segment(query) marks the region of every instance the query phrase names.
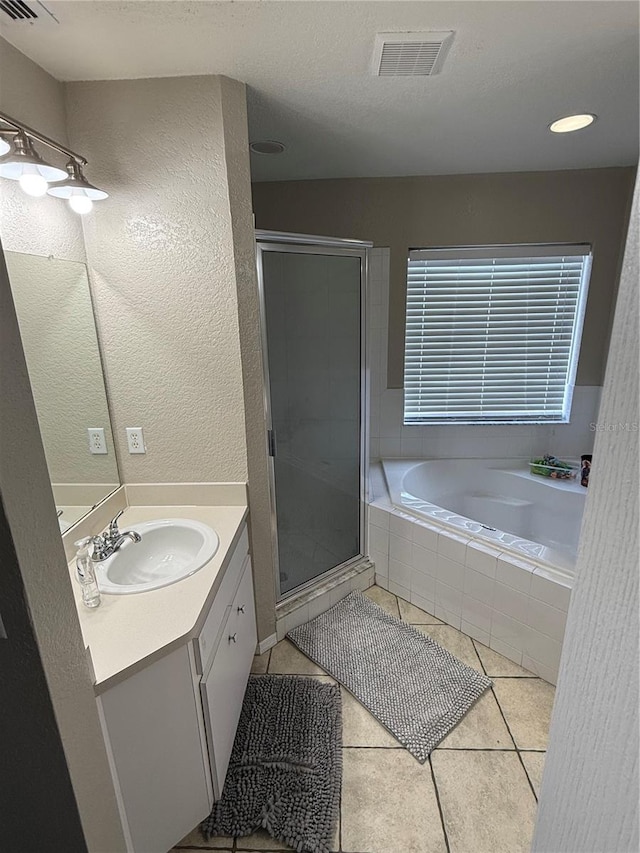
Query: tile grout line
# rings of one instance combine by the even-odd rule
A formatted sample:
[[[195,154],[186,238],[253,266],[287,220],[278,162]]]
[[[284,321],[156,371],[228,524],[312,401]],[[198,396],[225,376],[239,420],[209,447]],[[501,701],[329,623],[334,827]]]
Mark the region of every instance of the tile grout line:
[[[479,659],[484,673],[488,677],[492,679],[510,679],[533,680],[542,680],[539,676],[533,675],[490,675],[487,671],[477,646],[478,641],[469,635],[464,636],[468,636],[472,643]],[[494,651],[489,648],[490,651]]]
[[[450,853],[450,848],[448,836],[445,824],[443,811],[436,779],[431,757],[431,753],[428,758],[431,775],[437,804],[447,853]]]
[[[524,772],[537,805],[538,802],[538,798],[525,764],[520,753],[520,750],[512,733],[496,693],[492,685],[491,692],[493,693],[495,700],[508,732],[514,744],[514,748]],[[472,643],[480,660],[481,665],[485,675],[487,674],[484,664],[475,644],[475,640],[471,638]],[[508,678],[506,676],[502,678]]]
[[[517,751],[517,747],[446,747],[436,746],[433,751],[451,751],[474,752],[512,752]],[[398,751],[402,750],[412,755],[408,748],[399,743],[399,746],[353,745],[345,745],[342,749],[370,749],[379,750]],[[536,752],[543,753],[547,751],[543,750],[522,750],[526,752]]]
[[[399,621],[402,621],[401,611],[400,609],[398,597],[396,594],[390,593],[393,595],[397,612],[397,617]]]
[[[497,675],[491,675],[490,678],[495,679],[506,679],[529,680],[544,680],[537,676],[533,675],[529,676],[517,675],[505,675],[501,676]]]
[[[538,803],[538,798],[526,767],[520,753],[520,749],[518,746],[512,733],[500,703],[497,695],[492,687],[491,689],[510,736],[514,744],[515,750],[532,793],[536,804]]]
[[[340,792],[339,815],[338,838],[338,850],[342,851],[343,846],[342,833],[342,783],[344,780],[344,745],[342,748],[342,769],[341,788]]]
[[[483,672],[487,677],[492,678],[488,674],[485,666],[481,656],[477,648],[475,639],[472,637],[470,637],[471,642],[473,647],[480,662],[481,667]]]
[[[494,696],[497,705],[510,737],[514,745],[514,750],[517,751],[518,749],[516,742],[499,701],[498,697],[495,692],[493,685],[490,689]]]
[[[516,749],[517,754],[526,776],[528,782],[532,791],[536,804],[538,803],[538,797],[530,777],[526,766],[523,760],[520,750]]]

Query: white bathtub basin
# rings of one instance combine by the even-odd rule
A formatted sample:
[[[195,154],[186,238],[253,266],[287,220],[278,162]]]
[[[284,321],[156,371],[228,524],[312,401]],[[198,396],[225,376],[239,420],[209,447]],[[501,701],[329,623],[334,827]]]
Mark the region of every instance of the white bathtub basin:
[[[444,460],[381,460],[392,503],[406,512],[442,523],[474,537],[484,538],[495,546],[572,573],[575,562],[586,490],[574,481],[559,481],[530,474],[527,460],[448,459]]]
[[[161,519],[134,525],[133,529],[142,536],[141,542],[126,541],[115,554],[103,562],[96,564],[96,576],[101,592],[111,594],[130,594],[148,591],[167,586],[197,572],[214,556],[219,546],[219,538],[213,529],[198,521],[186,519]]]

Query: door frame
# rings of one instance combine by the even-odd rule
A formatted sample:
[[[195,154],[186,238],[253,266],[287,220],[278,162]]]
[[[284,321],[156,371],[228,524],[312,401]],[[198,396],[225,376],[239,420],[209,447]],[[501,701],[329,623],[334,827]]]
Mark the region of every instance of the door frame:
[[[366,311],[371,242],[320,236],[262,230],[255,231],[263,368],[263,399],[266,423],[268,432],[265,438],[267,445],[272,550],[275,569],[274,573],[276,605],[304,592],[322,580],[326,580],[361,561],[367,555],[367,492],[369,449],[369,380]],[[263,253],[271,251],[299,254],[334,255],[356,257],[360,259],[360,438],[360,553],[355,556],[285,593],[281,593],[278,539],[274,457],[270,451],[268,437],[273,428],[271,403],[264,277],[263,272]]]

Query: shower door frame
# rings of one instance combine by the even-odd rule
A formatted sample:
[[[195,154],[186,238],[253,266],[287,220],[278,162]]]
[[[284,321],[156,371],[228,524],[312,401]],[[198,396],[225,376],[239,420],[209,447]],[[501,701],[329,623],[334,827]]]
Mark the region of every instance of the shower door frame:
[[[318,584],[361,562],[367,556],[367,493],[369,446],[369,380],[366,311],[366,298],[372,242],[256,229],[255,233],[257,273],[259,295],[263,369],[263,396],[267,433],[266,439],[269,474],[270,511],[272,551],[275,569],[274,573],[276,606],[301,595]],[[360,378],[359,430],[360,438],[360,488],[359,537],[360,553],[349,559],[282,594],[280,582],[275,471],[275,455],[271,452],[270,437],[273,433],[269,368],[265,292],[262,258],[263,252],[271,252],[356,257],[360,259]]]

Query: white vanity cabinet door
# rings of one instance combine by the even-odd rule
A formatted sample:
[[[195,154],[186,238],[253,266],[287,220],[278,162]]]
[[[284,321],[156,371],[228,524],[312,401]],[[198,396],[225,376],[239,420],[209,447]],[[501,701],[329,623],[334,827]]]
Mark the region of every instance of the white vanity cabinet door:
[[[201,689],[215,799],[220,798],[229,762],[257,639],[251,561],[247,558],[240,584],[233,600],[230,612],[217,649],[210,667],[202,680]]]
[[[128,849],[134,853],[166,853],[209,813],[208,770],[201,740],[199,698],[194,689],[193,672],[188,648],[184,645],[108,690],[97,699],[114,777]]]

